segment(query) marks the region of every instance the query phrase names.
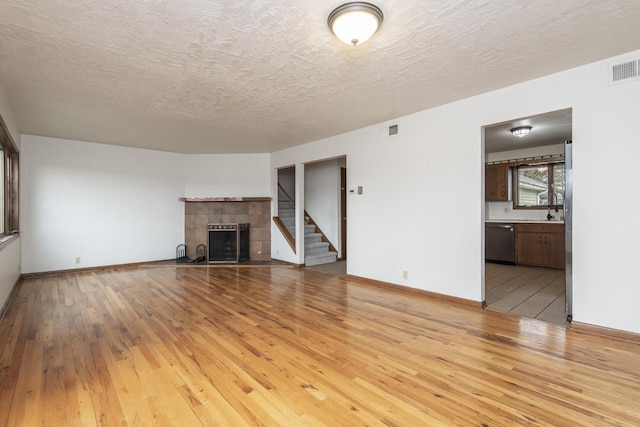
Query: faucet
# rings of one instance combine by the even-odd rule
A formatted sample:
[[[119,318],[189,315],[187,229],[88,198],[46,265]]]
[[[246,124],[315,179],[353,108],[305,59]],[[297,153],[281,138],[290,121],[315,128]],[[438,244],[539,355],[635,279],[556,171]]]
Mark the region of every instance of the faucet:
[[[547,220],[550,220],[556,217],[552,215],[551,214],[550,212],[551,208],[551,203],[555,197],[555,204],[554,204],[556,214],[558,211],[558,197],[556,193],[554,192],[552,192],[549,200],[548,209]]]

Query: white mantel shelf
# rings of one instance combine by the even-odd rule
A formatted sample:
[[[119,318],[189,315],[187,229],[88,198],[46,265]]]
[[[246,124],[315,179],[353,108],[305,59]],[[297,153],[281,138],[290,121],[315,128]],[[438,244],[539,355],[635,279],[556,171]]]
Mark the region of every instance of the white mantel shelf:
[[[205,197],[201,198],[187,197],[179,198],[179,201],[186,202],[252,202],[271,201],[271,197]]]

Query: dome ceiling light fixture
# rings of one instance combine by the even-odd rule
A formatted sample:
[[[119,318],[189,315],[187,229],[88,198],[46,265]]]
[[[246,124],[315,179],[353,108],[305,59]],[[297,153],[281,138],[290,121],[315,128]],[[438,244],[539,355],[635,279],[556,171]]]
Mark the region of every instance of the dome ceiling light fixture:
[[[515,127],[511,129],[510,130],[513,135],[517,137],[521,138],[527,135],[531,132],[532,128],[531,126],[518,126],[520,127]]]
[[[371,37],[378,29],[382,23],[384,18],[383,14],[380,8],[368,2],[348,2],[337,7],[329,14],[327,22],[330,29],[341,41],[354,46],[363,43]]]

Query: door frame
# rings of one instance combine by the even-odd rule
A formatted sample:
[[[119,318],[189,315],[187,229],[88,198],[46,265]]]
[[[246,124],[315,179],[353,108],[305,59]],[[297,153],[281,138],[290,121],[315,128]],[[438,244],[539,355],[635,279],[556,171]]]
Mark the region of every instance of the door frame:
[[[341,255],[340,259],[344,261],[347,259],[347,180],[346,167],[340,167],[340,203],[341,245]]]

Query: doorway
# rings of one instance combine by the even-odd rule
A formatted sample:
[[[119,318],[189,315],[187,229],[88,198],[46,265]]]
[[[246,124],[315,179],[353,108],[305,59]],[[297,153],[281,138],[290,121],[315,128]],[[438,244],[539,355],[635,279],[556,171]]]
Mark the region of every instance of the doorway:
[[[346,163],[346,156],[316,161],[305,164],[304,173],[304,203],[305,221],[315,227],[305,226],[312,232],[304,234],[305,256],[305,266],[313,266],[327,264],[335,264],[345,259],[347,250],[346,231],[347,212]],[[345,266],[344,261],[340,265]]]
[[[483,127],[485,185],[483,217],[484,244],[483,297],[487,309],[567,325],[571,318],[571,197],[572,191],[571,168],[572,110],[566,109],[490,125]],[[512,257],[497,257],[496,254],[510,252]],[[494,233],[494,229],[502,229],[503,233]],[[524,128],[525,136],[518,135]],[[496,236],[505,236],[497,241]]]
[[[340,167],[340,208],[341,228],[340,232],[341,238],[341,250],[340,259],[345,262],[347,258],[347,180],[346,167]]]

